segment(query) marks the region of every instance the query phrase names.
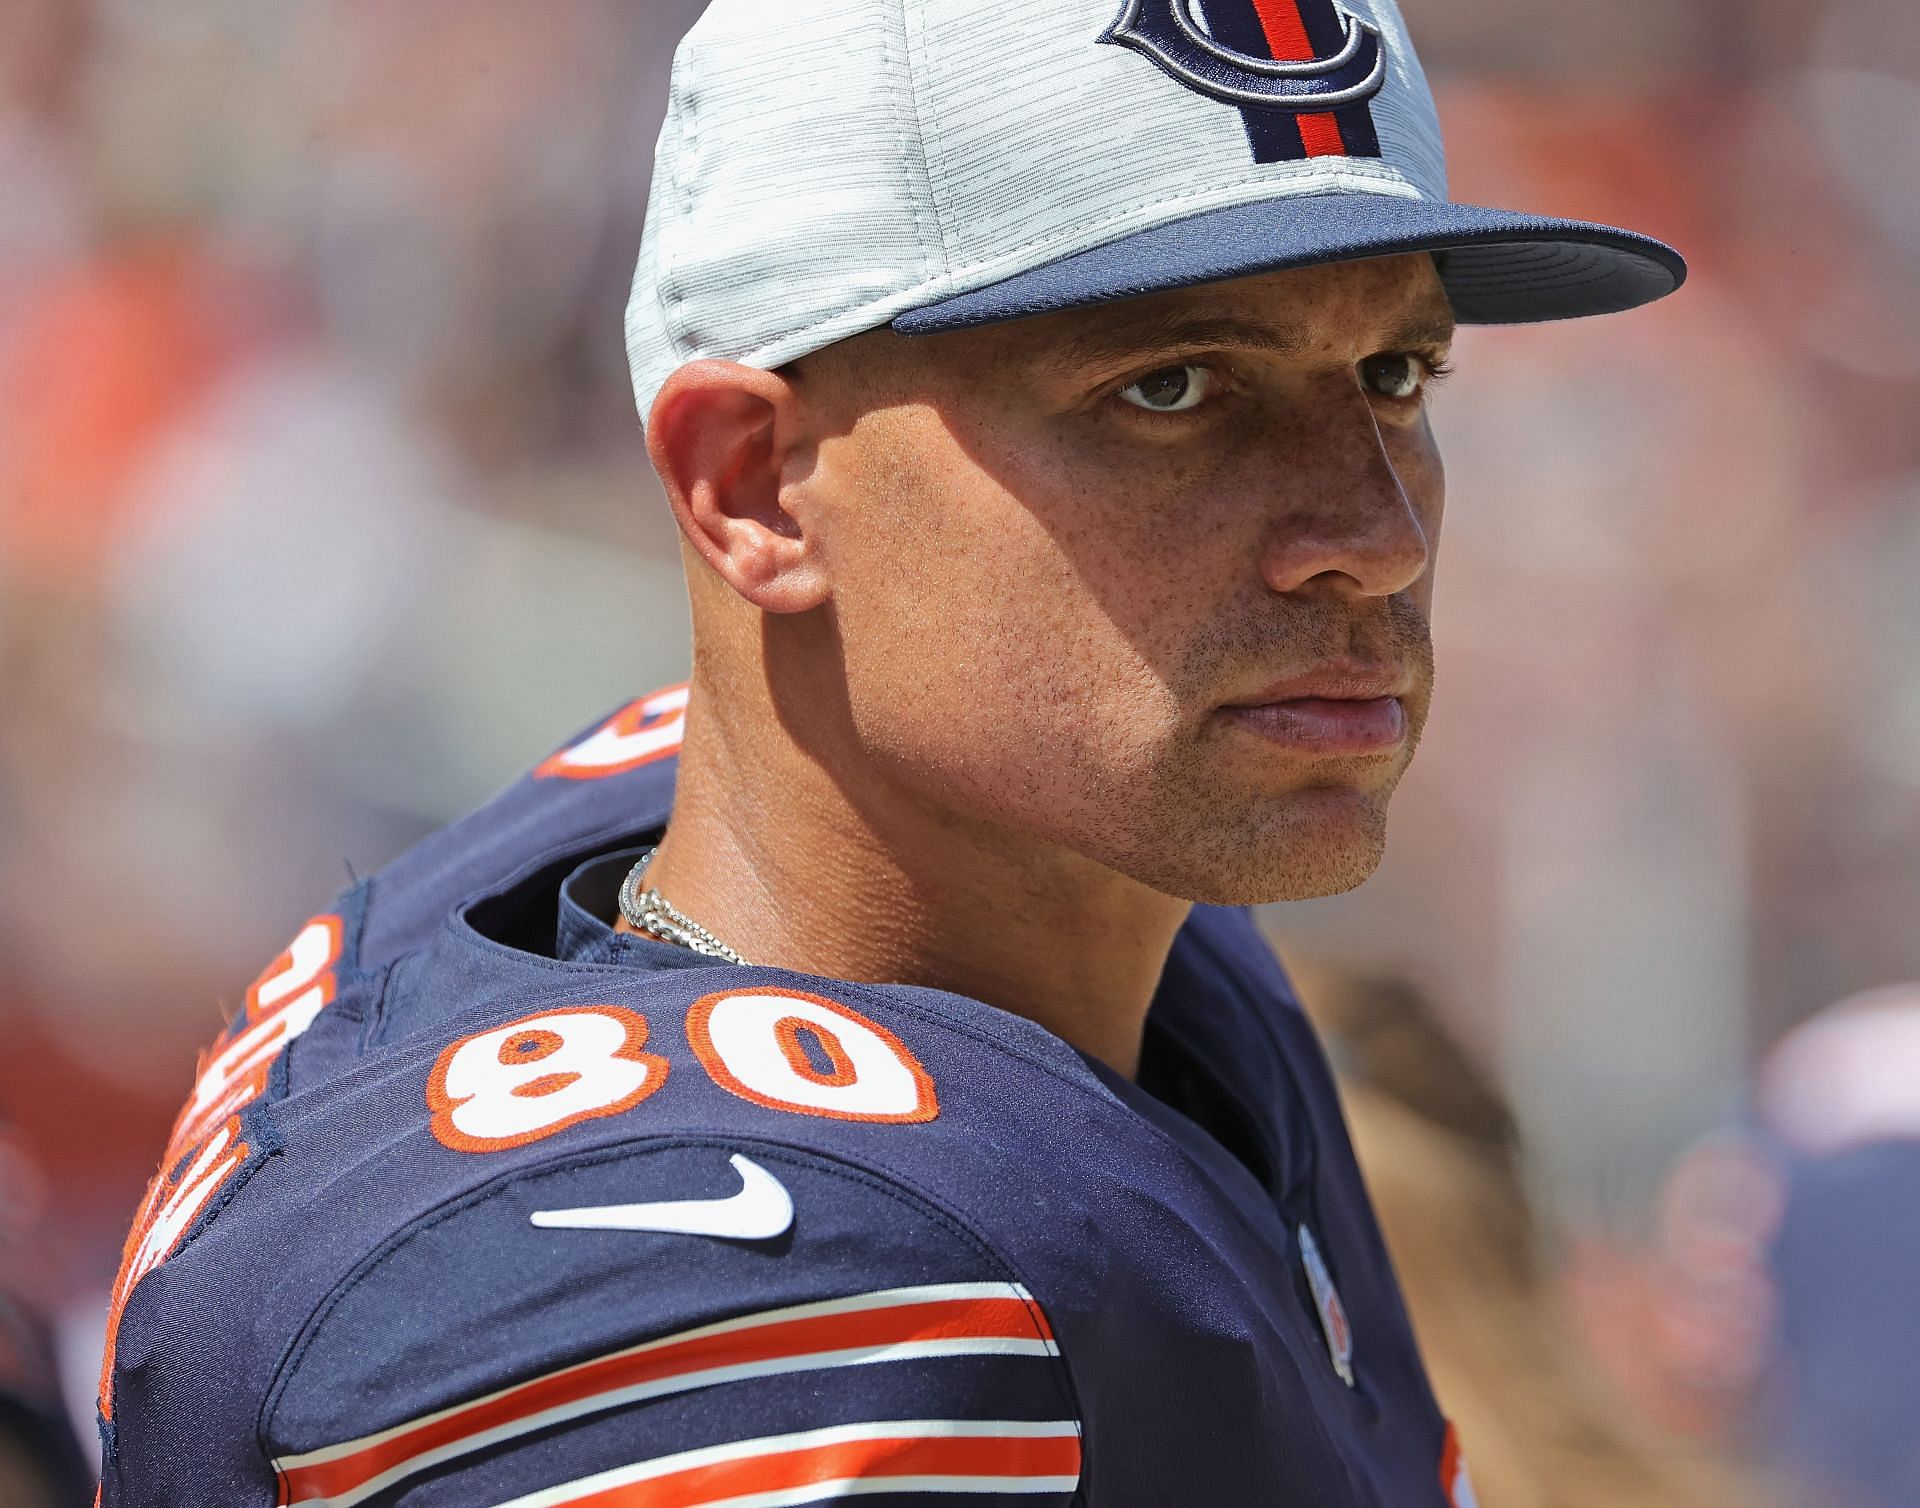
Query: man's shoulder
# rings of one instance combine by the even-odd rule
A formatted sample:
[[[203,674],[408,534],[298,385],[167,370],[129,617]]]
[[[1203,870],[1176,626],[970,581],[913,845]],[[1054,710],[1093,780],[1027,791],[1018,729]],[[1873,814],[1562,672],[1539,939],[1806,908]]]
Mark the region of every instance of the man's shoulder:
[[[1037,1454],[1036,1481],[1057,1479],[1079,1448],[1071,1388],[1042,1296],[1056,1251],[1021,1234],[1060,1177],[1049,1130],[1098,1089],[1021,1040],[1007,1040],[935,993],[844,984],[754,969],[536,969],[505,954],[466,975],[476,999],[393,1026],[372,976],[353,973],[350,906],[333,1001],[349,1012],[334,1029],[304,1032],[266,1092],[231,1123],[247,1158],[176,1250],[131,1293],[120,1339],[118,1468],[131,1481],[166,1468],[156,1420],[231,1410],[229,1425],[250,1418],[283,1502],[352,1500],[429,1469],[480,1501],[630,1450],[637,1409],[665,1452],[794,1430],[924,1418],[1001,1425],[1067,1444]],[[566,1461],[540,1463],[542,1430],[570,1420]],[[246,1317],[181,1332],[179,1316],[222,1312],[244,1296]],[[490,1478],[488,1461],[511,1460],[528,1474]]]
[[[424,838],[374,876],[375,904],[370,911],[361,953],[370,965],[383,965],[427,943],[450,911],[519,876],[537,872],[542,864],[662,825],[671,806],[689,691],[680,684],[638,697],[580,730],[482,806]]]
[[[1031,1182],[1058,1186],[1060,1167],[1089,1150],[1058,1133],[1063,1124],[1086,1125],[1104,1116],[1137,1127],[1098,1072],[1062,1041],[1022,1018],[936,990],[826,979],[769,968],[727,966],[650,969],[575,963],[495,948],[456,925],[439,952],[414,955],[387,973],[379,1003],[368,1010],[353,1053],[304,1073],[299,1044],[274,1116],[284,1158],[309,1145],[324,1159],[351,1127],[385,1127],[393,1156],[409,1162],[406,1188],[443,1188],[449,1198],[470,1184],[544,1166],[557,1156],[593,1156],[636,1145],[700,1143],[768,1148],[845,1166],[863,1177],[953,1209],[1004,1199]],[[1125,1160],[1119,1137],[1095,1155]]]
[[[1004,1258],[937,1203],[860,1163],[792,1143],[663,1133],[559,1150],[540,1161],[517,1160],[465,1193],[411,1219],[363,1256],[316,1309],[291,1347],[260,1420],[284,1502],[338,1501],[428,1475],[457,1501],[491,1501],[614,1464],[901,1420],[957,1420],[1007,1435],[1035,1434],[1056,1445],[1034,1476],[1071,1478],[1078,1468],[1078,1415],[1046,1311]],[[546,1437],[564,1423],[564,1444]]]

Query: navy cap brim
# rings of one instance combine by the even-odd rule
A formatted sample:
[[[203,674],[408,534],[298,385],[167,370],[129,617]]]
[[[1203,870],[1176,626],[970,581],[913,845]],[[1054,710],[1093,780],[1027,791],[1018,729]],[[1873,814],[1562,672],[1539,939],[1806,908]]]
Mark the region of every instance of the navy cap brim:
[[[1291,268],[1421,251],[1432,252],[1457,317],[1466,324],[1519,324],[1620,312],[1648,304],[1677,290],[1687,277],[1684,258],[1662,242],[1628,231],[1582,222],[1367,192],[1274,199],[1226,208],[1154,227],[979,289],[907,312],[892,323],[903,334],[933,334]]]

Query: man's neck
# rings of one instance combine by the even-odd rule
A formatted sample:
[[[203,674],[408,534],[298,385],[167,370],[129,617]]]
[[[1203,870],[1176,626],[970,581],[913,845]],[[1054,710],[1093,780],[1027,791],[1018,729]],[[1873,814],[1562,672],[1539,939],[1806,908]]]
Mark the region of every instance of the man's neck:
[[[820,764],[788,746],[746,757],[696,717],[681,756],[673,818],[647,879],[664,897],[754,963],[855,981],[922,985],[965,995],[1029,1018],[1127,1077],[1136,1071],[1147,1012],[1169,949],[1189,907],[1074,854],[955,818],[874,782],[863,782],[858,807]]]

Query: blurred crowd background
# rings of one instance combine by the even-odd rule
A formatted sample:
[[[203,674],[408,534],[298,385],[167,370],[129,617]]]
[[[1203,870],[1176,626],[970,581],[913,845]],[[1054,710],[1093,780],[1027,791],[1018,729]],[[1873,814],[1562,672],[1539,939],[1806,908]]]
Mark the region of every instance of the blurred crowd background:
[[[1379,878],[1352,896],[1272,912],[1281,948],[1326,1007],[1338,1057],[1363,1096],[1379,1077],[1352,1028],[1398,1010],[1461,1051],[1413,1050],[1388,1117],[1432,1135],[1405,1178],[1379,1172],[1389,1230],[1434,1206],[1399,1250],[1416,1304],[1478,1238],[1506,1251],[1472,1291],[1525,1293],[1507,1318],[1545,1313],[1615,1423],[1570,1434],[1561,1468],[1482,1492],[1488,1505],[1667,1501],[1646,1482],[1612,1499],[1571,1494],[1602,1433],[1767,1472],[1808,1504],[1920,1504],[1920,1352],[1875,1318],[1920,1312],[1920,1238],[1871,1219],[1920,1204],[1920,1006],[1896,991],[1822,1015],[1833,1003],[1920,976],[1920,5],[1890,0],[1404,0],[1448,124],[1456,197],[1627,223],[1680,244],[1696,269],[1684,294],[1648,312],[1569,326],[1466,333],[1436,411],[1453,485],[1437,622],[1442,691]],[[631,408],[619,332],[671,50],[698,0],[7,0],[0,8],[0,1267],[0,1283],[50,1322],[68,1396],[87,1420],[100,1307],[125,1227],[203,1045],[265,961],[346,881],[481,799],[607,707],[683,674],[688,643],[676,550]],[[1461,1390],[1523,1386],[1536,1364],[1476,1344],[1417,1314]],[[1446,1199],[1445,1146],[1483,1183]]]

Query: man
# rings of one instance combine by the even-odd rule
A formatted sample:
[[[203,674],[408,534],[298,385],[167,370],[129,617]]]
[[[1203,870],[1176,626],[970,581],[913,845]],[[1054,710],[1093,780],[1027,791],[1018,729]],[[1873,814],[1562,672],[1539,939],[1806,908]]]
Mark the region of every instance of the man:
[[[1317,1],[717,0],[680,50],[627,333],[650,450],[685,537],[696,642],[692,685],[638,701],[315,919],[260,981],[203,1073],[129,1247],[103,1386],[107,1504],[792,1504],[838,1499],[1341,1505],[1469,1502],[1460,1455],[1428,1390],[1315,1043],[1240,905],[1347,889],[1379,861],[1387,802],[1420,734],[1431,684],[1427,623],[1443,476],[1423,406],[1456,320],[1543,319],[1632,307],[1678,286],[1678,257],[1628,233],[1448,205],[1431,102],[1396,13]]]

